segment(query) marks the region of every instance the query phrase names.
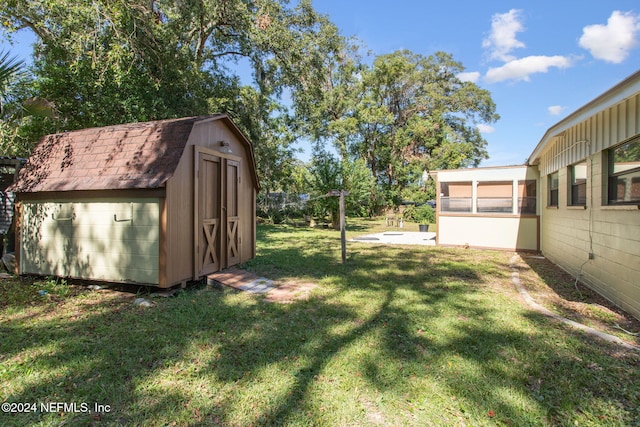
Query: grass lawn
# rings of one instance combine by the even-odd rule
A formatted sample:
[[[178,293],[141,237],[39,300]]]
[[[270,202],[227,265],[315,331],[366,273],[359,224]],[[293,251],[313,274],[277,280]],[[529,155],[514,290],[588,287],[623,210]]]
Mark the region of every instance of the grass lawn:
[[[0,402],[37,403],[37,410],[16,414],[0,413],[1,426],[106,425],[193,426],[207,425],[412,426],[640,425],[640,354],[599,341],[528,310],[511,284],[510,253],[486,251],[348,243],[348,263],[340,264],[339,231],[262,225],[258,229],[258,257],[242,267],[280,282],[312,282],[317,284],[309,299],[287,304],[266,302],[259,296],[228,290],[213,290],[195,286],[170,299],[156,299],[154,308],[132,306],[133,295],[114,291],[89,291],[86,287],[46,281],[0,280]],[[552,289],[573,287],[571,279],[535,261],[528,265],[526,257],[519,269],[524,284],[551,301],[568,299]],[[598,303],[598,310],[580,312],[581,316],[608,327],[626,318]],[[350,224],[349,236],[379,231],[381,222],[360,221]],[[40,412],[41,402],[77,403],[77,412],[68,409]],[[83,412],[85,403],[92,410],[95,403],[110,406],[99,413]],[[591,305],[582,289],[580,307]],[[573,305],[556,305],[570,315]]]

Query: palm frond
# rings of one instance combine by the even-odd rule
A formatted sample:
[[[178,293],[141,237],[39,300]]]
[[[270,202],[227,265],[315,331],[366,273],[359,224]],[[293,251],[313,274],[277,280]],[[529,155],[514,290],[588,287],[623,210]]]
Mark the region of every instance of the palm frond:
[[[9,56],[9,52],[0,51],[0,85],[4,85],[8,80],[19,75],[23,72],[24,61],[20,60],[15,56],[11,57]]]

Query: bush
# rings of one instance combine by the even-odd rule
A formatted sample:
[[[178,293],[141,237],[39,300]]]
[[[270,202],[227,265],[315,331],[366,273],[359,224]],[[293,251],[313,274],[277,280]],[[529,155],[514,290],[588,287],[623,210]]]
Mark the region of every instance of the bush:
[[[414,222],[421,224],[432,224],[436,222],[435,215],[435,211],[433,207],[427,204],[419,206],[410,206],[405,210],[404,214],[406,218]]]

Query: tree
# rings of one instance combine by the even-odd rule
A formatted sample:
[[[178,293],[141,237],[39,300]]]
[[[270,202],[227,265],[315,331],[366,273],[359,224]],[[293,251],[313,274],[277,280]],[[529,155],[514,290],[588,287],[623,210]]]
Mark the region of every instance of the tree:
[[[28,154],[31,146],[26,135],[22,132],[25,124],[30,123],[33,118],[52,117],[56,114],[54,107],[48,100],[34,96],[33,82],[29,75],[23,62],[14,57],[10,57],[8,52],[0,51],[0,154],[7,155],[24,156]]]
[[[333,190],[344,190],[349,193],[345,199],[345,207],[347,215],[362,216],[371,216],[377,209],[377,186],[363,159],[339,159],[322,147],[317,145],[309,169],[309,177],[308,188],[312,191],[313,201],[309,203],[313,216],[319,217],[330,216],[334,227],[338,227],[338,217],[339,205],[336,197],[323,197]]]
[[[3,149],[3,153],[13,154],[7,148],[11,146],[15,136],[15,115],[12,111],[12,107],[15,102],[11,95],[10,87],[23,72],[24,67],[24,63],[15,57],[10,57],[8,52],[0,51],[0,145]]]
[[[303,115],[322,90],[319,85],[324,74],[324,60],[340,50],[343,40],[328,19],[314,11],[309,0],[302,0],[292,9],[285,0],[96,0],[89,2],[70,0],[6,0],[0,6],[0,17],[10,31],[28,28],[37,35],[34,63],[34,72],[38,94],[56,104],[58,118],[37,123],[38,131],[51,132],[120,123],[196,115],[222,111],[230,113],[251,136],[258,156],[258,162],[269,182],[278,179],[273,171],[282,170],[283,157],[290,155],[286,113],[279,101],[284,95],[292,99],[293,114]],[[251,87],[243,87],[238,69],[245,67],[252,71]]]
[[[9,83],[22,73],[24,65],[24,62],[19,60],[15,57],[10,57],[8,52],[0,51],[0,114],[3,114],[3,107],[5,98],[7,95]]]
[[[322,93],[309,103],[300,123],[298,123],[299,132],[309,137],[317,145],[331,144],[337,150],[341,160],[347,160],[349,153],[349,148],[353,142],[352,138],[356,135],[356,119],[354,115],[354,107],[358,104],[361,94],[361,73],[364,66],[359,52],[362,47],[353,40],[345,41],[342,51],[335,55],[325,57],[325,74],[322,81]]]
[[[345,200],[346,214],[361,217],[370,217],[377,214],[381,208],[379,192],[375,181],[364,159],[360,158],[349,158],[341,160],[341,174],[342,188],[348,191],[349,193]]]
[[[479,121],[489,122],[496,121],[495,106],[488,92],[471,83],[463,83],[455,76],[464,69],[450,55],[440,52],[428,57],[404,51],[378,57],[363,78],[363,86],[367,94],[366,101],[359,109],[362,119],[362,139],[353,149],[366,158],[374,174],[385,188],[391,199],[397,202],[402,190],[410,184],[418,181],[424,171],[443,168],[455,168],[476,165],[486,156],[486,142],[481,136],[476,126]]]
[[[286,111],[282,105],[272,99],[264,97],[254,87],[246,86],[240,89],[240,102],[231,113],[250,140],[259,142],[254,144],[254,150],[262,189],[267,195],[274,191],[287,191],[292,183],[292,171],[295,164],[295,154],[292,147],[295,137],[291,129]]]
[[[480,122],[490,123],[498,119],[490,93],[471,83],[461,81],[456,77],[464,68],[448,54],[439,52],[427,57],[406,50],[376,57],[371,66],[352,64],[348,70],[341,64],[335,64],[334,68],[344,73],[326,83],[328,90],[322,106],[328,113],[323,118],[315,120],[320,136],[332,140],[336,148],[344,156],[350,154],[365,160],[374,178],[382,190],[387,204],[397,205],[408,188],[420,184],[423,173],[430,170],[474,166],[487,157],[486,144],[476,126]]]

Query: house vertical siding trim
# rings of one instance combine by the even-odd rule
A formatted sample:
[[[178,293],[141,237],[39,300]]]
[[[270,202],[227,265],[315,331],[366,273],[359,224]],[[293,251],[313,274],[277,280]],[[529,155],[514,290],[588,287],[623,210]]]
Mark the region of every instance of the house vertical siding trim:
[[[539,155],[530,159],[531,164],[538,164],[541,176],[543,177],[562,168],[576,163],[634,137],[640,133],[640,92],[623,100],[619,103],[600,111],[594,111],[592,115],[570,126],[562,126],[555,132],[548,135],[546,145],[540,149]]]
[[[611,94],[602,96],[603,105],[594,101],[582,109],[579,121],[571,116],[549,130],[530,158],[530,164],[537,164],[541,172],[541,194],[544,206],[548,192],[548,174],[558,171],[559,185],[558,207],[541,207],[541,249],[543,254],[582,282],[640,319],[640,210],[638,205],[609,205],[607,192],[608,180],[608,161],[607,150],[619,144],[640,138],[640,72],[619,87],[613,88]],[[587,162],[587,196],[586,206],[572,206],[569,199],[570,179],[570,166],[580,162]],[[610,98],[618,100],[614,103],[607,102]]]

